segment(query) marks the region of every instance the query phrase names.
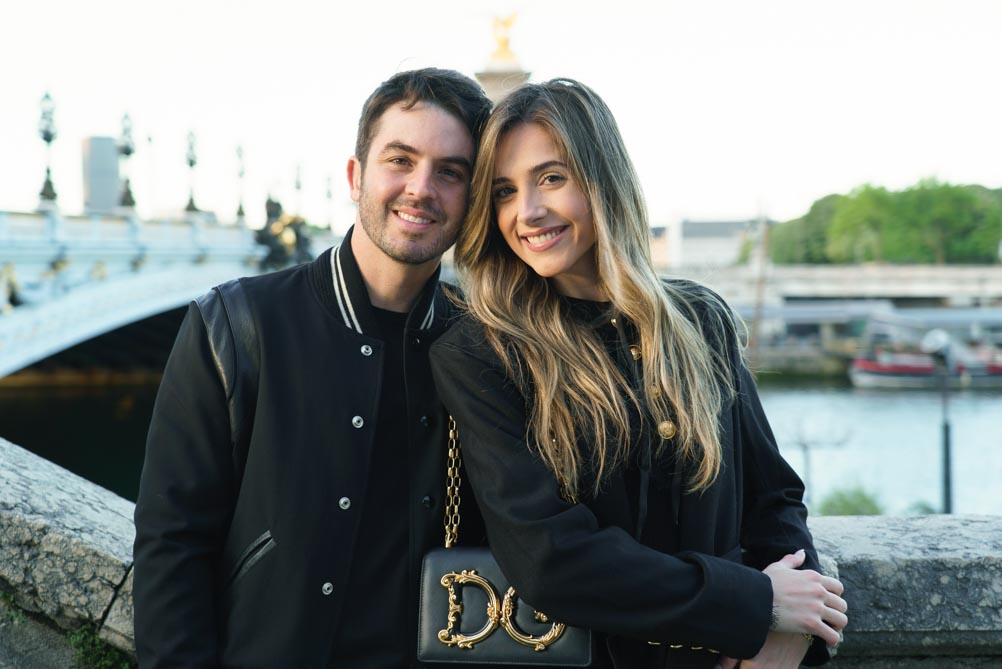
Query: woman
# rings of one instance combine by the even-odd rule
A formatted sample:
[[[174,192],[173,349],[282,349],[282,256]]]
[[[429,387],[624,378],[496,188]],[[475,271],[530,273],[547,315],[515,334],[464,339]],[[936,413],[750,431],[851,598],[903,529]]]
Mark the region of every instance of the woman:
[[[803,485],[778,452],[742,356],[733,316],[717,295],[692,282],[659,280],[650,261],[647,213],[637,179],[612,115],[598,96],[581,83],[564,79],[520,88],[497,105],[483,133],[473,180],[473,202],[454,254],[469,311],[432,349],[433,368],[442,397],[459,424],[467,472],[485,519],[494,556],[523,599],[552,618],[602,633],[593,665],[624,667],[733,667],[744,657],[743,667],[796,667],[802,657],[815,664],[825,661],[846,620],[841,583],[820,575],[802,501]]]

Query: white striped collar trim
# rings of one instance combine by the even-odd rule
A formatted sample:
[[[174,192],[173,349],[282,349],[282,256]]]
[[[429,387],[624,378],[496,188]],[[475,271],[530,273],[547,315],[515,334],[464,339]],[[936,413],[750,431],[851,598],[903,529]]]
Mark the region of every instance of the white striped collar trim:
[[[342,270],[339,252],[341,246],[337,246],[331,252],[331,263],[335,294],[340,311],[346,327],[354,330],[360,334],[364,333],[358,320],[351,302],[348,287]],[[431,328],[434,322],[435,312],[435,298],[433,294],[429,307],[419,329],[426,330]]]
[[[355,314],[353,306],[351,302],[347,285],[341,267],[339,252],[340,246],[336,246],[331,253],[331,261],[335,292],[336,297],[341,314],[347,327],[356,331],[360,334],[364,333]]]
[[[432,325],[434,318],[435,311],[434,306],[435,300],[433,295],[428,311],[419,329],[429,329]]]

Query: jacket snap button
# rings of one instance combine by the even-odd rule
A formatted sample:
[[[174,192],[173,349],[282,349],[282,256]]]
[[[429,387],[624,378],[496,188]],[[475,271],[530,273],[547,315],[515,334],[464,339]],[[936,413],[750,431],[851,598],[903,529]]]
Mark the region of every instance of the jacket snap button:
[[[338,503],[339,507],[343,510],[347,510],[351,507],[351,502],[350,498],[346,497],[341,497]]]
[[[412,348],[415,350],[419,350],[421,346],[421,339],[416,337],[412,340]]]
[[[419,422],[423,427],[428,427],[429,423],[429,419],[427,415],[423,415],[419,418]]]
[[[332,594],[334,588],[332,582],[325,582],[322,586],[322,593],[326,596]]]
[[[669,420],[664,420],[659,423],[657,428],[660,436],[664,439],[671,439],[677,434],[677,429],[674,423]]]
[[[372,347],[368,345],[363,345],[360,350],[363,356],[367,356],[367,357],[372,355],[373,351]]]
[[[629,348],[630,351],[634,360],[639,360],[641,357],[641,351],[640,347],[632,344]]]
[[[431,496],[426,495],[422,499],[422,505],[426,508],[432,508],[434,501]]]
[[[352,419],[352,425],[356,428],[361,428],[364,424],[364,419],[360,416],[354,416]]]

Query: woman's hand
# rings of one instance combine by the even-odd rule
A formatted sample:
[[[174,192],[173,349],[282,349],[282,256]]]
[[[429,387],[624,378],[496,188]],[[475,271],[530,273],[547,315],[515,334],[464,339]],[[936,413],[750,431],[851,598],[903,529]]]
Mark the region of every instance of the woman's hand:
[[[785,633],[809,633],[821,637],[829,647],[833,647],[839,642],[839,631],[845,627],[848,621],[846,616],[847,604],[840,596],[845,589],[837,579],[824,576],[812,570],[797,569],[805,559],[804,550],[783,557],[763,571],[771,579],[773,591],[773,625],[770,631]]]
[[[796,669],[806,654],[811,642],[802,634],[795,633],[769,632],[765,643],[757,655],[750,659],[739,661],[733,658],[721,657],[718,664],[720,669],[774,669]]]

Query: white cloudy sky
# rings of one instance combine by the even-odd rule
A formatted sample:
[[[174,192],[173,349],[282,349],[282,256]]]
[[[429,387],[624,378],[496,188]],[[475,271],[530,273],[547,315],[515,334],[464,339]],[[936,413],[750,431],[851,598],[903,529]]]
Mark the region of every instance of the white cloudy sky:
[[[132,115],[139,146],[131,168],[140,215],[176,212],[188,198],[184,140],[190,128],[198,135],[200,160],[195,181],[197,203],[229,219],[238,201],[235,147],[243,143],[247,157],[246,200],[251,223],[260,223],[268,190],[313,221],[343,231],[353,219],[344,175],[361,103],[376,84],[397,70],[436,64],[471,74],[484,66],[493,50],[492,17],[517,12],[510,45],[535,80],[568,75],[591,85],[605,98],[616,115],[642,179],[655,225],[687,218],[750,217],[762,213],[781,220],[798,216],[818,197],[869,182],[900,188],[926,176],[1002,187],[1002,2],[995,0],[600,0],[423,0],[370,0],[366,2],[231,0],[0,0],[0,210],[30,210],[35,206],[44,168],[44,149],[37,135],[39,100],[47,89],[54,96],[59,134],[53,149],[53,171],[64,212],[82,208],[81,143],[87,135],[118,135],[122,113]],[[303,203],[297,204],[293,188],[296,163],[302,163]],[[328,209],[324,183],[333,176],[334,206]]]

